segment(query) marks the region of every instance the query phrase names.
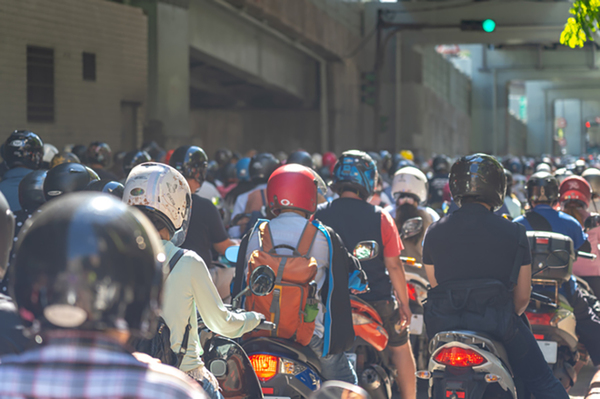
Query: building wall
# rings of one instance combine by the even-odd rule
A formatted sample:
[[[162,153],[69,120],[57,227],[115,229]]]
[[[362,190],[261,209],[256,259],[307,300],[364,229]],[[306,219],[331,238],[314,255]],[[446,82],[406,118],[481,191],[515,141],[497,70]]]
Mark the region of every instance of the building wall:
[[[126,107],[141,105],[136,120],[140,121],[146,99],[147,75],[147,21],[141,9],[102,0],[58,0],[48,1],[26,0],[0,0],[0,142],[14,129],[29,129],[39,134],[45,142],[51,143],[60,148],[69,143],[89,143],[94,140],[104,140],[115,150],[135,144],[141,139],[142,124],[137,124],[137,131],[131,133],[132,137],[122,137],[122,126],[128,125],[127,121],[122,121],[120,116],[130,114],[121,110],[122,102],[126,102]],[[26,51],[28,45],[40,46],[54,49],[54,89],[55,121],[51,123],[33,123],[27,121],[27,62]],[[82,75],[82,52],[96,53],[96,81],[84,81]]]

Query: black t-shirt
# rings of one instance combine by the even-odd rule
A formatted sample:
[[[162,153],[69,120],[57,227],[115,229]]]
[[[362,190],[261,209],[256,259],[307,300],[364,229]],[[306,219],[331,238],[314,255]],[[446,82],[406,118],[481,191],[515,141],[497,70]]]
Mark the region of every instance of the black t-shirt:
[[[119,180],[117,176],[110,171],[106,169],[94,168],[94,171],[97,173],[101,180],[115,181]]]
[[[450,215],[446,216],[430,226],[426,234],[423,246],[423,264],[435,265],[435,278],[439,284],[449,281],[472,279],[486,279],[491,278],[499,280],[509,286],[511,273],[515,263],[515,258],[519,244],[524,245],[523,257],[518,265],[526,265],[531,263],[531,255],[525,230],[504,218],[491,212],[482,205],[473,203],[467,203]]]
[[[23,335],[23,326],[15,305],[10,297],[0,294],[0,355],[17,354],[22,352],[32,347],[35,343]]]
[[[449,181],[448,174],[435,174],[429,182],[429,193],[430,197],[429,199],[429,203],[434,204],[438,203],[443,202],[443,190],[445,186]]]
[[[208,267],[212,262],[211,248],[213,244],[221,242],[229,238],[218,210],[210,200],[201,197],[193,193],[192,198],[192,203],[191,218],[185,242],[181,246],[182,248],[192,250],[198,254],[205,262]]]

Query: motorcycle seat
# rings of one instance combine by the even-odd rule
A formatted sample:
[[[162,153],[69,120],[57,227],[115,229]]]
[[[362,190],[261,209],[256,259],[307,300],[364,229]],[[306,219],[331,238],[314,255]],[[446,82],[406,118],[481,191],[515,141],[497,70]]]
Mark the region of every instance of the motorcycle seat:
[[[274,354],[276,353],[288,358],[309,364],[313,368],[320,374],[322,373],[321,364],[318,356],[310,347],[301,345],[295,342],[279,338],[261,337],[257,337],[244,342],[243,347],[248,354],[259,352],[268,352]]]
[[[455,330],[437,333],[430,343],[434,344],[435,348],[452,341],[457,341],[467,344],[480,346],[493,354],[500,359],[509,370],[512,373],[506,350],[501,342],[487,334],[468,330]]]

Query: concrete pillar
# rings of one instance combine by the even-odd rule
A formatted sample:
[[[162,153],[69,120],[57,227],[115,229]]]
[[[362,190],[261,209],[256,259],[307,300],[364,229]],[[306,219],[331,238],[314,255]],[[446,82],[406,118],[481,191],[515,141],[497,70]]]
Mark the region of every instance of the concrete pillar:
[[[170,147],[182,144],[190,139],[189,121],[190,117],[189,92],[190,83],[189,70],[189,47],[188,14],[189,0],[131,0],[131,4],[143,8],[148,16],[148,91],[147,126],[144,139],[157,141],[162,146]]]

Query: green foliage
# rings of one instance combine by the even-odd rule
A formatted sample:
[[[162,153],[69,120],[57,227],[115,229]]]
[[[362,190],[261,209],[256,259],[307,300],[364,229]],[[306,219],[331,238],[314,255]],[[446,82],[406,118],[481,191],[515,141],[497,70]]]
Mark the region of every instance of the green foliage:
[[[582,47],[587,40],[593,40],[592,33],[599,30],[600,12],[600,0],[576,0],[569,11],[573,16],[568,19],[564,29],[560,37],[560,43],[568,46],[572,48],[578,47]]]

